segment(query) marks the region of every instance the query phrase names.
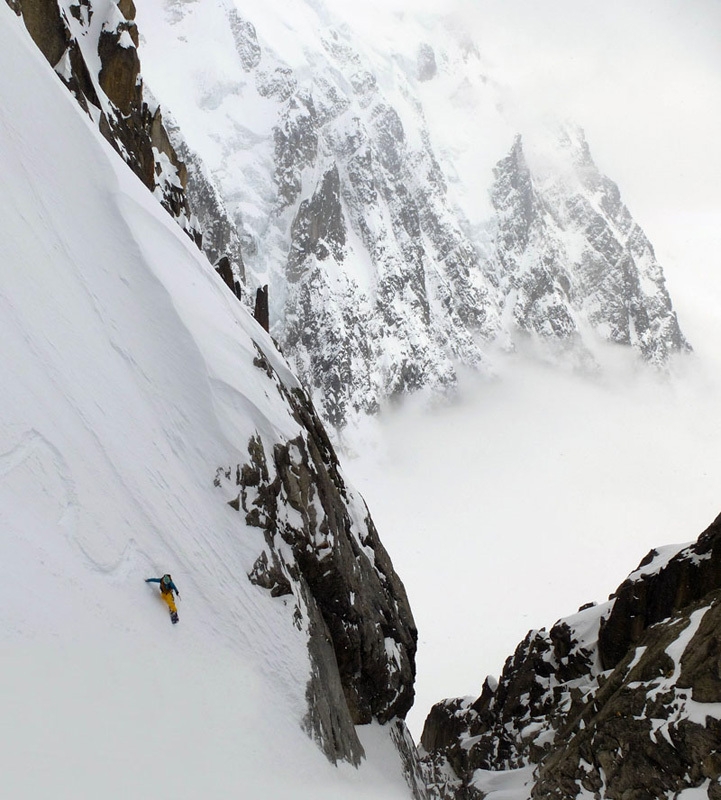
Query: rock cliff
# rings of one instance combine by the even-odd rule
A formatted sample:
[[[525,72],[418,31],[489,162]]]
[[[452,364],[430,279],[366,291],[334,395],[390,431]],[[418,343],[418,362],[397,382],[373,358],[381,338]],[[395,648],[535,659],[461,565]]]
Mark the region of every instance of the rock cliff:
[[[559,129],[551,146],[546,146],[536,164],[527,157],[521,137],[517,138],[508,156],[500,161],[495,169],[492,199],[496,214],[495,254],[500,266],[503,300],[516,329],[573,355],[578,363],[591,358],[583,331],[593,330],[599,338],[636,349],[646,361],[661,367],[672,354],[691,349],[682,334],[653,248],[621,200],[619,188],[596,168],[583,132],[568,127]]]
[[[333,760],[344,759],[356,764],[364,753],[353,726],[374,721],[400,723],[412,705],[417,633],[405,591],[381,542],[363,500],[345,482],[332,445],[308,397],[300,388],[288,389],[259,348],[254,364],[270,379],[291,410],[302,432],[298,437],[268,449],[259,435],[248,441],[248,461],[217,470],[215,483],[248,524],[263,530],[266,544],[248,577],[259,587],[296,604],[295,621],[298,628],[307,630],[313,673],[308,689],[307,728]]]
[[[499,682],[487,678],[479,698],[446,700],[432,708],[422,735],[422,744],[444,797],[481,798],[483,782],[476,769],[498,771],[534,767],[528,796],[542,798],[672,798],[685,789],[701,787],[711,799],[721,796],[721,711],[721,627],[721,516],[692,545],[652,551],[604,605],[588,607],[554,625],[550,630],[531,631],[506,663]]]
[[[7,0],[8,4],[22,19],[33,40],[55,71],[102,134],[140,179],[188,234],[200,245],[201,232],[189,208],[186,192],[187,173],[169,140],[158,104],[145,101],[138,53],[139,35],[135,20],[136,10],[133,0],[123,0],[102,4],[86,0]]]

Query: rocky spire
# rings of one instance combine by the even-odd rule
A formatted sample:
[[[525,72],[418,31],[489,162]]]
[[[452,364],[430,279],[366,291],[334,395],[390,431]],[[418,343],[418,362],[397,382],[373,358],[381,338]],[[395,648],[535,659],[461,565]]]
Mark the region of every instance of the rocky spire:
[[[563,128],[530,166],[521,137],[517,138],[508,156],[497,163],[491,195],[497,217],[496,252],[506,305],[511,305],[513,321],[519,330],[551,344],[565,342],[578,354],[587,349],[578,331],[591,328],[600,339],[632,347],[648,362],[662,367],[672,354],[691,349],[683,336],[651,244],[622,201],[618,187],[598,170],[591,156],[589,146],[581,129]]]

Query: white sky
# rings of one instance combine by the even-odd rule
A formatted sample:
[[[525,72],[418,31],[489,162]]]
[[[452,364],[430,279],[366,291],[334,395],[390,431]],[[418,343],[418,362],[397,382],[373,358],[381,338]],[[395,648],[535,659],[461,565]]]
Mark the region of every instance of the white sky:
[[[596,163],[618,184],[629,207],[664,253],[676,246],[676,236],[686,238],[685,226],[693,227],[694,237],[709,234],[689,215],[702,213],[711,228],[721,222],[721,149],[718,144],[721,121],[721,2],[692,0],[647,0],[599,2],[513,0],[503,3],[460,0],[464,15],[474,20],[471,25],[482,52],[496,74],[506,76],[511,112],[517,114],[519,128],[528,127],[550,115],[568,116],[585,128]]]

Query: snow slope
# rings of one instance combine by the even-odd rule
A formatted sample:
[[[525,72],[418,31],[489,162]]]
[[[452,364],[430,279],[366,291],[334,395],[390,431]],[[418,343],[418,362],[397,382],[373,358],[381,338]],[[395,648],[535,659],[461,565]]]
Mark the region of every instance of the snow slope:
[[[251,585],[246,576],[261,547],[262,533],[245,526],[212,485],[217,466],[245,458],[240,450],[256,430],[268,442],[297,435],[298,426],[265,373],[253,367],[256,340],[279,375],[293,387],[295,380],[266,335],[235,301],[204,258],[98,134],[29,39],[19,19],[0,2],[0,151],[4,165],[0,193],[0,321],[3,423],[0,440],[0,796],[16,798],[130,798],[161,789],[180,800],[226,794],[273,798],[408,798],[397,756],[378,725],[359,731],[368,756],[361,769],[331,765],[301,729],[309,667],[306,634],[291,625],[292,606]],[[157,592],[142,580],[169,570],[182,593],[179,626],[171,626]]]

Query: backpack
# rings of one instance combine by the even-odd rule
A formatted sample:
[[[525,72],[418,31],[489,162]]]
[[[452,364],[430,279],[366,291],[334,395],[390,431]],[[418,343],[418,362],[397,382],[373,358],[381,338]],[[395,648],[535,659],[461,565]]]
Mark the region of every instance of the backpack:
[[[173,584],[172,578],[169,574],[165,574],[161,579],[160,584],[161,591],[164,593],[172,592],[172,588]]]

